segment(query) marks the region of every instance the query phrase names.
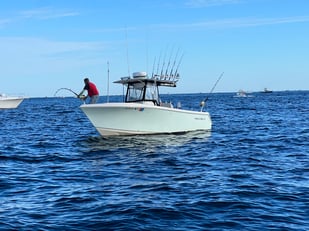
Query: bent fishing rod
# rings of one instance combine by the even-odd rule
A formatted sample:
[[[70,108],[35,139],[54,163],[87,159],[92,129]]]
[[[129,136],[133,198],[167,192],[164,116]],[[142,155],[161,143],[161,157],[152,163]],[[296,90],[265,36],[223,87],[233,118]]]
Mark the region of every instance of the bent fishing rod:
[[[201,107],[201,111],[202,111],[205,105],[205,104],[209,98],[209,96],[214,90],[216,86],[222,77],[224,73],[223,71],[215,83],[210,92],[205,99],[206,100],[201,101],[200,105]]]
[[[57,93],[61,90],[65,90],[69,91],[74,94],[77,98],[79,98],[79,94],[78,94],[69,88],[60,88],[55,92],[54,96],[56,96]]]

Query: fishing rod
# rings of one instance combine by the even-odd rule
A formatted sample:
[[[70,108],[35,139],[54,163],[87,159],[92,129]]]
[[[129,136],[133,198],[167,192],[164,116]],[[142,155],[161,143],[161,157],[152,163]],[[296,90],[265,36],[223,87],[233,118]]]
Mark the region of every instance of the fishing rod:
[[[177,50],[175,58],[172,66],[171,69],[169,76],[169,81],[171,79],[173,72],[174,67],[175,67],[178,56],[179,51],[179,47],[178,50]]]
[[[168,75],[168,70],[170,66],[171,62],[171,60],[173,53],[174,47],[172,47],[171,53],[169,59],[166,70],[165,75],[165,79]]]
[[[167,54],[168,49],[168,45],[165,51],[164,57],[163,58],[163,62],[161,70],[160,79],[164,79],[165,77],[163,75],[164,68]]]
[[[66,90],[72,93],[77,97],[79,98],[79,94],[78,94],[69,88],[60,88],[55,92],[54,96],[56,96],[57,93],[61,90]]]
[[[176,69],[173,77],[173,81],[175,81],[178,77],[179,79],[178,70],[180,65],[182,61],[184,54],[183,52],[180,58]]]
[[[155,76],[154,71],[156,62],[156,58],[155,56],[153,66],[152,73],[151,77],[154,78],[154,74]]]
[[[222,77],[224,73],[223,71],[215,83],[210,92],[205,99],[206,100],[201,101],[200,105],[201,107],[201,111],[202,111],[205,105],[205,104],[207,101],[209,97],[209,96],[214,90],[216,86]]]
[[[162,51],[160,51],[160,54],[157,66],[157,70],[155,75],[158,75],[159,71],[160,62],[161,58],[161,55]]]

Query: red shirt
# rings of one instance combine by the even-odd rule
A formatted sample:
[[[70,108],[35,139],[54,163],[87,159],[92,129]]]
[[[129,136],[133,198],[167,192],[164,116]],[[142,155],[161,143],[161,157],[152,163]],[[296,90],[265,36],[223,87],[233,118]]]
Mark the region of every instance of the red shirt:
[[[85,85],[84,89],[88,91],[88,96],[91,97],[95,95],[99,95],[99,91],[97,90],[96,85],[91,82],[89,82],[89,83]]]

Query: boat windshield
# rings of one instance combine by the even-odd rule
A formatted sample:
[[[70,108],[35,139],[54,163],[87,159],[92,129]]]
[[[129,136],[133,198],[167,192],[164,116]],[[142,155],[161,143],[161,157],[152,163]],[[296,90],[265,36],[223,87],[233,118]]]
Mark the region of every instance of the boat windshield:
[[[140,83],[133,83],[128,85],[127,93],[126,98],[126,102],[148,101],[152,101],[157,104],[159,103],[159,96],[158,89],[156,85],[152,83],[148,83],[142,82]]]
[[[158,88],[153,84],[148,83],[147,86],[145,94],[145,100],[147,100],[159,102],[159,97]]]
[[[137,83],[133,84],[129,84],[128,86],[126,100],[127,102],[131,102],[143,100],[144,90],[145,84],[143,83]]]

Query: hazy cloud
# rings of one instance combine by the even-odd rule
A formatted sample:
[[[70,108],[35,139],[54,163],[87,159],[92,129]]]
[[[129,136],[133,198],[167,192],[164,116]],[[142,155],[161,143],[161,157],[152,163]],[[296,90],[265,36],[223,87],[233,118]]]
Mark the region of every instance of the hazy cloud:
[[[20,12],[20,16],[24,18],[43,19],[43,20],[55,18],[70,17],[79,15],[78,13],[74,11],[70,11],[55,9],[47,7],[45,8],[40,8],[31,10],[27,10]]]
[[[28,56],[47,57],[53,57],[57,56],[61,57],[64,54],[69,54],[81,52],[81,53],[92,52],[96,52],[101,51],[105,49],[105,44],[98,42],[68,42],[54,41],[35,38],[19,37],[0,37],[0,50],[2,50],[2,53],[11,54],[15,54],[16,52],[24,54]]]
[[[198,8],[206,7],[217,6],[229,4],[237,4],[243,2],[243,0],[188,0],[185,4],[187,7]]]
[[[0,19],[0,27],[4,26],[10,23],[12,21],[9,19]]]
[[[66,10],[62,10],[50,8],[37,8],[39,9],[26,10],[18,12],[13,15],[9,17],[0,19],[0,28],[2,28],[6,26],[17,22],[20,21],[33,19],[38,20],[44,20],[60,18],[78,16],[79,14],[78,12]]]
[[[309,16],[296,16],[292,17],[270,18],[233,18],[229,19],[215,20],[203,21],[185,24],[174,24],[156,25],[156,27],[166,28],[173,29],[179,29],[192,28],[194,29],[205,28],[215,29],[226,28],[251,27],[261,26],[266,25],[285,24],[290,23],[298,23],[309,22]]]

